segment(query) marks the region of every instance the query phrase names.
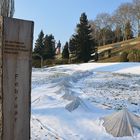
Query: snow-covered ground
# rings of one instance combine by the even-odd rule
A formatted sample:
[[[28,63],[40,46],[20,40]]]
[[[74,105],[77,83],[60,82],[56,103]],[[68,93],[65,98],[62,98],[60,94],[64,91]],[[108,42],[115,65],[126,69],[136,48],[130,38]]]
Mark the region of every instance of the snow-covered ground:
[[[69,65],[57,66],[49,68],[39,69],[33,69],[32,86],[32,105],[31,128],[31,139],[34,140],[140,140],[140,131],[137,131],[133,137],[115,138],[106,132],[102,125],[102,120],[100,118],[125,107],[126,107],[132,112],[140,115],[140,63],[86,63],[88,64]]]

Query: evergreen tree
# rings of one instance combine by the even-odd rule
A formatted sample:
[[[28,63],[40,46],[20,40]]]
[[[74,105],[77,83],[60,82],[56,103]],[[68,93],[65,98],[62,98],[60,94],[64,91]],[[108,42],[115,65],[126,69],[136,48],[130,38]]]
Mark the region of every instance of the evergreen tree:
[[[52,34],[50,35],[46,35],[44,39],[44,43],[43,56],[44,59],[50,59],[54,58],[55,54],[55,40],[53,35]]]
[[[76,51],[76,39],[75,41],[76,37],[74,34],[71,39],[69,41],[69,47],[70,53],[74,54]]]
[[[61,44],[60,39],[57,44],[56,50],[56,54],[60,54],[61,52]]]
[[[61,48],[61,43],[59,39],[57,46],[57,48]]]
[[[75,47],[76,56],[77,60],[81,62],[88,62],[90,60],[91,56],[91,52],[93,48],[94,44],[94,42],[91,36],[92,31],[88,21],[87,17],[85,13],[82,13],[80,18],[80,22],[81,23],[77,24],[77,31],[75,35],[73,35],[73,45],[75,46],[74,49]]]
[[[38,38],[35,43],[34,53],[37,54],[38,54],[42,56],[42,52],[44,47],[43,42],[44,38],[44,34],[42,30],[41,31],[38,36]]]
[[[126,24],[125,29],[125,38],[126,40],[134,38],[133,37],[132,27],[129,20]]]
[[[68,42],[66,42],[66,43],[63,50],[62,54],[62,58],[65,59],[69,59],[69,51]]]
[[[115,37],[114,42],[119,42],[123,40],[122,31],[120,26],[116,26],[116,29],[114,31]]]

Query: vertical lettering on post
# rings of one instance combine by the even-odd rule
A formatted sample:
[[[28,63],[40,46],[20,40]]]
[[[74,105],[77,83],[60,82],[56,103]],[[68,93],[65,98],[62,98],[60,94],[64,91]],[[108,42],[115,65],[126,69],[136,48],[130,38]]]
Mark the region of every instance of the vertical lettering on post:
[[[2,43],[2,55],[3,70],[2,77],[2,83],[3,89],[2,87],[3,103],[2,109],[3,111],[3,119],[2,140],[30,140],[30,112],[31,107],[30,103],[31,95],[31,59],[33,35],[33,22],[29,21],[22,20],[4,17],[3,20],[3,29],[2,34],[3,32]]]
[[[15,117],[14,118],[15,122],[16,122],[18,118],[17,119],[18,109],[18,101],[17,103],[18,99],[18,74],[15,74],[15,88],[14,101],[15,99],[14,106],[14,113]]]

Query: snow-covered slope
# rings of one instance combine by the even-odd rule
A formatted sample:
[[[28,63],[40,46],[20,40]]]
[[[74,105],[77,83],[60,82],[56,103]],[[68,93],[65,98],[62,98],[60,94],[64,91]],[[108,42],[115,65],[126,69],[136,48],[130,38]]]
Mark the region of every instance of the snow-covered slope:
[[[102,125],[102,121],[100,118],[118,110],[124,107],[126,107],[131,111],[136,114],[140,115],[140,63],[88,63],[86,64],[57,66],[49,68],[39,69],[33,69],[32,86],[32,105],[31,128],[31,139],[34,140],[99,140],[117,140],[115,138],[107,133],[106,132]],[[140,140],[140,131],[136,131],[134,136],[132,137],[116,138],[119,140]]]

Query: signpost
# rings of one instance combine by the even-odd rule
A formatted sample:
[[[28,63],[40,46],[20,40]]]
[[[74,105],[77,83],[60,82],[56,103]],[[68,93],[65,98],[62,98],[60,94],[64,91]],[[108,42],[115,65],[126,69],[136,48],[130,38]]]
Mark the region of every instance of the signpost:
[[[11,18],[5,17],[0,17],[0,136],[1,140],[29,140],[30,138],[30,112],[31,106],[30,108],[31,98],[31,59],[33,36],[33,25],[34,25],[32,21],[28,21]]]

